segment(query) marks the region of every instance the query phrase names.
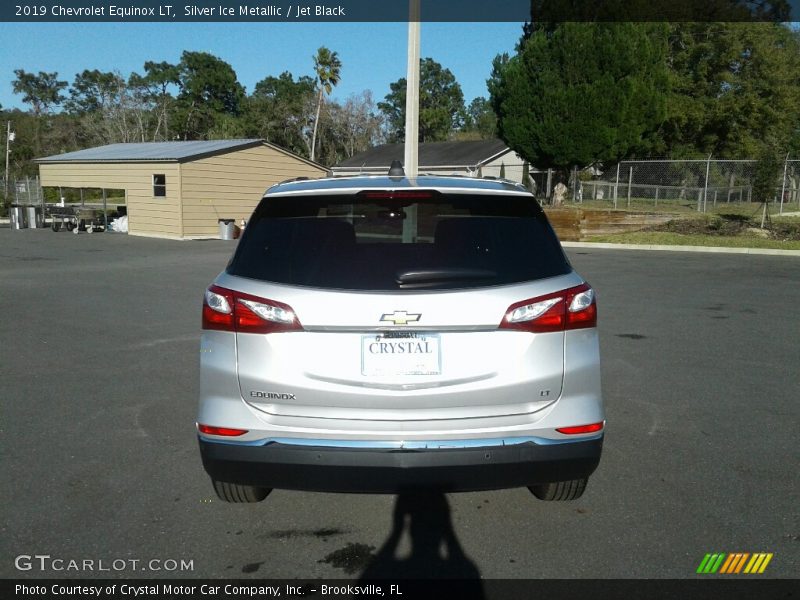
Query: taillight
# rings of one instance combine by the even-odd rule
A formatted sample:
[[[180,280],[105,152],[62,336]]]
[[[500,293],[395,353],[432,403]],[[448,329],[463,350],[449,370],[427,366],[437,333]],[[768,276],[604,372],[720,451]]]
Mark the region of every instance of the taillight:
[[[233,331],[243,333],[271,333],[303,330],[302,326],[291,307],[282,303],[212,285],[206,291],[203,305],[202,328],[208,330]]]
[[[199,432],[204,434],[213,435],[233,437],[237,437],[246,434],[249,430],[212,426],[198,423],[197,426]]]
[[[512,329],[540,333],[595,327],[597,323],[597,311],[594,291],[587,283],[582,285],[515,303],[509,307],[500,325],[501,329]]]
[[[234,320],[233,309],[234,305],[233,292],[213,285],[205,291],[203,307],[202,324],[202,328],[206,330],[215,330],[232,331]]]

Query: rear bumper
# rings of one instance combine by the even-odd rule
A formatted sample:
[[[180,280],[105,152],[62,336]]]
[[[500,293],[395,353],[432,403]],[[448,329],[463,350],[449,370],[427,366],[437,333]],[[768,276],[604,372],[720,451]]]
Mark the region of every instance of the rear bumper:
[[[200,438],[199,443],[204,468],[214,480],[279,489],[338,492],[393,493],[416,489],[434,489],[442,491],[472,491],[511,488],[588,477],[596,469],[601,455],[603,435],[594,438],[558,443],[538,443],[531,441],[509,445],[474,446],[462,448],[357,448],[305,445],[274,442],[263,445],[219,443]]]

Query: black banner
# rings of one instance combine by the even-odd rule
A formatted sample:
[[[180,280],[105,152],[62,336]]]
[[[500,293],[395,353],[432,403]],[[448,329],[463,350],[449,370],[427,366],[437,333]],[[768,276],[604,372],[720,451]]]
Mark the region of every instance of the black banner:
[[[401,22],[409,20],[409,0],[180,0],[16,0],[0,2],[0,21],[13,22],[314,22]],[[525,22],[533,20],[550,22],[571,21],[672,21],[772,21],[781,22],[800,21],[800,0],[673,0],[667,1],[639,0],[453,0],[421,0],[419,20],[435,22],[489,22],[494,21]]]
[[[69,579],[57,580],[4,580],[0,586],[0,596],[3,600],[36,599],[59,600],[91,599],[102,600],[251,600],[317,598],[355,598],[409,600],[432,598],[519,600],[535,598],[551,598],[579,600],[613,598],[664,600],[724,599],[729,600],[798,600],[798,580],[769,580],[743,575],[722,578],[714,576],[685,580],[402,580],[389,581],[377,580],[216,580],[110,580]]]

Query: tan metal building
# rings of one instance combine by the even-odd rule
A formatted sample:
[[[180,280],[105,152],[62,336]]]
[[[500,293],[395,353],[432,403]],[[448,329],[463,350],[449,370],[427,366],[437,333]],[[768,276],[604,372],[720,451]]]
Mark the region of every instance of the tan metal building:
[[[326,168],[263,140],[246,139],[242,140],[225,140],[115,144],[36,159],[43,187],[112,189],[125,191],[129,232],[133,235],[181,239],[215,238],[219,236],[218,220],[222,218],[247,219],[267,188],[279,182],[296,177],[318,178],[327,175]]]

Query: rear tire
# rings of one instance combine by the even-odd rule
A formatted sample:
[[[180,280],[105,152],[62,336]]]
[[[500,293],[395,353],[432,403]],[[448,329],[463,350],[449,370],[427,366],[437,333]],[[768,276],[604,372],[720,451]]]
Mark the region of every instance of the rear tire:
[[[256,503],[265,499],[272,490],[268,488],[254,486],[250,486],[212,480],[216,494],[220,500],[231,503]]]
[[[546,501],[569,501],[577,499],[581,497],[585,490],[588,481],[587,477],[575,480],[548,483],[528,487],[529,489],[538,499]]]
[[[57,221],[54,219],[51,224],[51,228],[53,232],[57,232],[60,231],[61,227],[61,222]]]

